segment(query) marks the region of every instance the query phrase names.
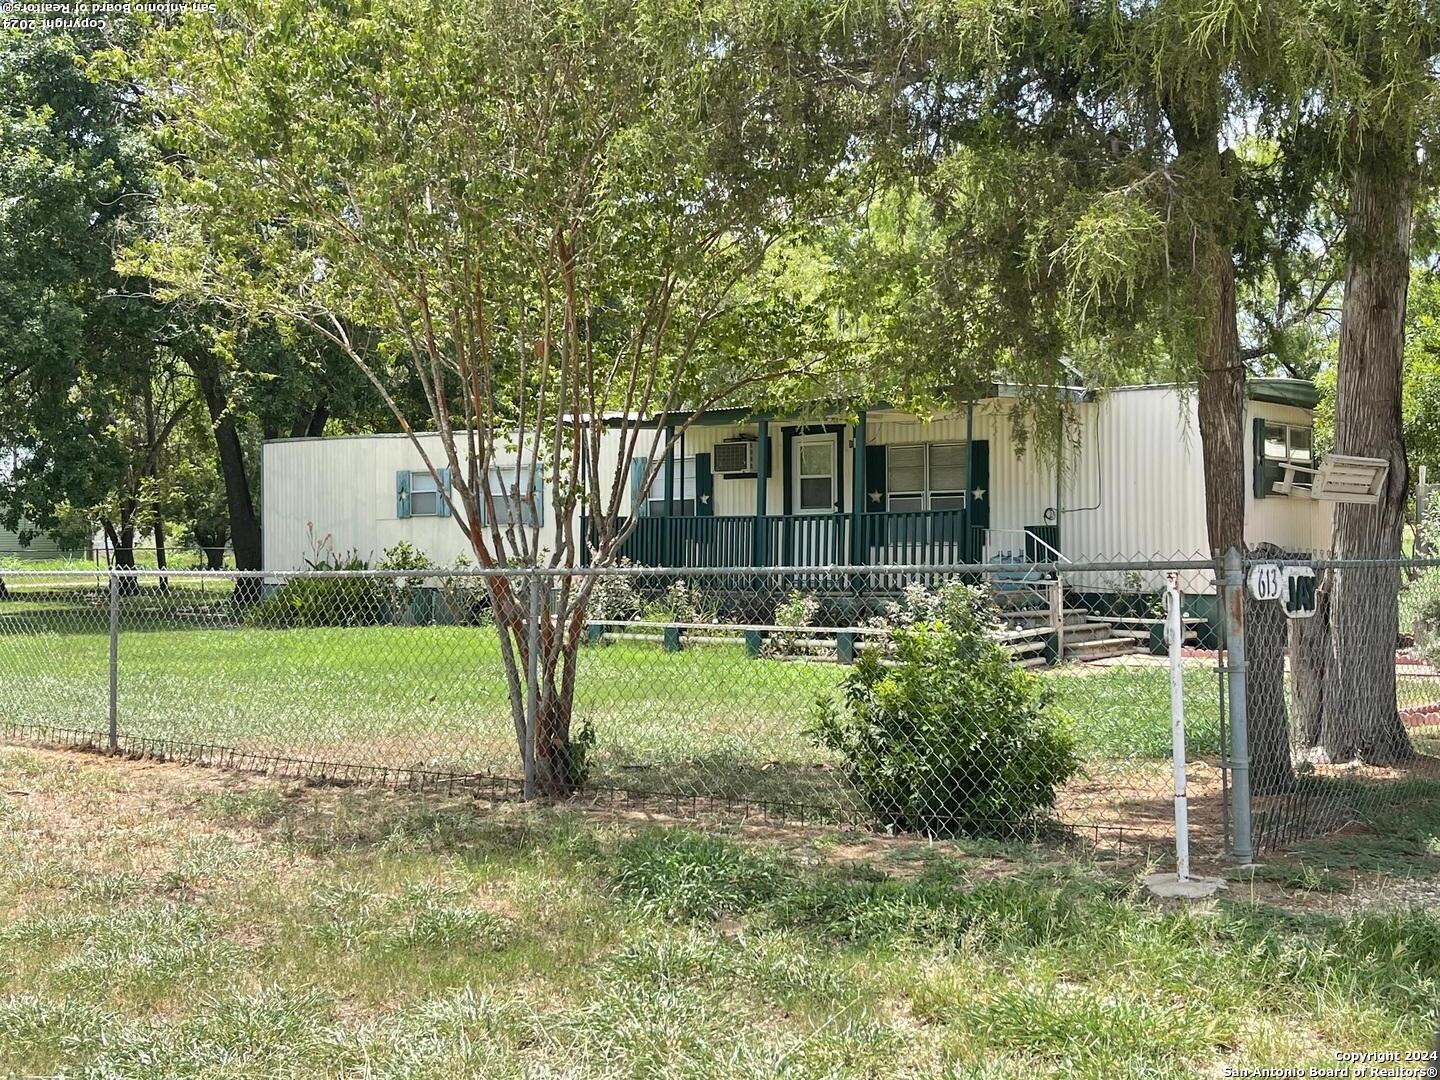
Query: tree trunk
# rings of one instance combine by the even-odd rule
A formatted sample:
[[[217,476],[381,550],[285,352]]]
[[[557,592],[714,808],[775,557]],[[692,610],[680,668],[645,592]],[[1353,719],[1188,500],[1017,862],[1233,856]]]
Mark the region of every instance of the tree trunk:
[[[1399,625],[1398,608],[1400,554],[1409,477],[1402,432],[1401,405],[1404,352],[1404,324],[1409,278],[1415,153],[1413,143],[1401,133],[1369,133],[1353,164],[1347,226],[1348,254],[1340,333],[1335,410],[1335,453],[1386,459],[1390,467],[1378,504],[1336,503],[1332,551],[1338,559],[1390,560],[1332,571],[1329,601],[1330,646],[1324,680],[1322,719],[1315,744],[1317,761],[1359,760],[1383,766],[1415,755],[1397,709],[1395,655]]]
[[[1244,551],[1246,490],[1244,365],[1241,361],[1237,315],[1233,197],[1228,155],[1221,148],[1218,73],[1211,108],[1199,107],[1192,101],[1167,102],[1166,115],[1179,152],[1176,167],[1187,188],[1195,225],[1186,248],[1193,253],[1190,294],[1194,308],[1198,378],[1197,409],[1203,461],[1207,532],[1212,555],[1218,558],[1233,547]],[[1249,720],[1251,780],[1255,793],[1287,789],[1294,783],[1284,691],[1284,638],[1271,616],[1247,597],[1244,602],[1251,686]]]
[[[329,416],[329,405],[322,400],[312,408],[298,407],[290,431],[290,438],[311,437],[318,437],[322,435]]]
[[[153,523],[153,534],[155,539],[156,561],[157,570],[164,571],[168,565],[165,534],[163,521],[157,516]],[[157,586],[160,592],[168,592],[168,578],[162,574],[157,578]]]
[[[259,570],[263,568],[263,554],[260,522],[256,513],[244,459],[243,447],[221,381],[217,363],[212,354],[206,353],[186,358],[195,375],[212,422],[230,522],[230,536],[237,570]],[[259,582],[252,579],[241,579],[237,584],[236,599],[242,603],[259,599]]]
[[[1312,617],[1291,620],[1290,635],[1293,717],[1299,743],[1308,748],[1318,744],[1324,716],[1324,673],[1327,667],[1330,644],[1328,631],[1329,609],[1329,572],[1322,572],[1316,593],[1316,611]]]
[[[109,521],[102,521],[102,527],[110,543],[112,554],[112,570],[133,572],[120,578],[119,590],[121,594],[128,596],[137,594],[139,590],[138,579],[133,573],[136,569],[134,542],[135,529],[132,521],[122,512],[122,518],[118,525]]]
[[[1193,235],[1185,238],[1185,249],[1193,254],[1190,288],[1195,320],[1195,343],[1198,372],[1197,408],[1203,460],[1207,534],[1213,556],[1244,545],[1245,482],[1244,455],[1244,373],[1239,346],[1230,179],[1225,155],[1220,150],[1219,110],[1195,111],[1188,102],[1170,102],[1166,114],[1178,148],[1177,171],[1184,177],[1192,199],[1201,202]]]

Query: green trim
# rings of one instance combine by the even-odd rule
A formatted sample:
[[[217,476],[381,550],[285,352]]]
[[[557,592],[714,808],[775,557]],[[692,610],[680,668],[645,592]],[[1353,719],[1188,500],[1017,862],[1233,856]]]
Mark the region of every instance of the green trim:
[[[863,522],[862,516],[866,508],[866,458],[867,424],[866,413],[861,411],[854,426],[852,453],[851,532],[851,562],[858,564],[863,562],[864,548]]]
[[[762,419],[758,421],[758,438],[756,454],[757,475],[756,484],[756,510],[753,528],[753,561],[755,566],[763,567],[767,565],[768,554],[767,547],[768,483],[771,472],[771,444],[768,419]]]
[[[1313,410],[1318,405],[1320,394],[1314,383],[1308,380],[1283,378],[1248,379],[1245,384],[1245,394],[1249,400]]]
[[[694,517],[709,517],[714,515],[713,484],[713,476],[711,468],[711,455],[707,453],[697,453],[694,458],[695,464],[695,504]]]

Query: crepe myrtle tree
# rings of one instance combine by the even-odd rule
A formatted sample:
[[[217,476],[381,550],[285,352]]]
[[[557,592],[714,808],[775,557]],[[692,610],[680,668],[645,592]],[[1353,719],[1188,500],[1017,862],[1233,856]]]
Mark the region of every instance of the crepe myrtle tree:
[[[782,260],[770,256],[833,207],[845,177],[851,97],[843,82],[805,78],[796,42],[754,5],[664,0],[459,0],[346,0],[318,7],[299,0],[235,0],[210,19],[189,19],[154,37],[140,64],[163,119],[168,158],[161,237],[131,255],[167,291],[314,328],[367,375],[411,440],[481,568],[575,568],[585,548],[594,567],[612,563],[635,523],[620,514],[632,462],[646,457],[641,496],[654,484],[667,452],[700,410],[716,402],[782,394],[826,361],[827,320],[786,287]],[[582,780],[571,732],[577,658],[593,576],[547,575],[540,593],[534,738],[535,788],[543,796],[565,796]],[[517,740],[526,744],[529,600],[523,575],[485,578],[497,624]],[[540,491],[554,517],[553,545],[541,548]],[[405,409],[401,391],[418,387],[425,409]],[[416,432],[433,426],[441,451],[433,456]],[[618,456],[600,451],[606,423],[619,446]]]

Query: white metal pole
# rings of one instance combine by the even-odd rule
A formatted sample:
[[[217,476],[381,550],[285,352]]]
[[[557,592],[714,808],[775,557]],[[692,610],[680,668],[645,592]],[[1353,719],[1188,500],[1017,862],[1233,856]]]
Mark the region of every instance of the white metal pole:
[[[1169,644],[1172,720],[1172,753],[1175,788],[1174,803],[1177,880],[1184,882],[1190,878],[1184,706],[1184,691],[1182,650],[1184,642],[1182,603],[1178,572],[1170,571],[1167,575],[1167,635]]]

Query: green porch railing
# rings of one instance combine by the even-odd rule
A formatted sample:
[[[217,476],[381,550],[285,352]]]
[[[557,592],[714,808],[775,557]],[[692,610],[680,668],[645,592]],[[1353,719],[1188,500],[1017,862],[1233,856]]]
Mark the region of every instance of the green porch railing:
[[[763,552],[763,566],[848,566],[954,564],[979,561],[983,553],[984,529],[969,527],[964,509],[868,513],[860,516],[860,544],[853,545],[855,519],[847,514],[770,516],[654,517],[640,518],[621,553],[640,565],[670,568],[731,568],[755,565],[757,552]],[[757,549],[757,529],[764,544]]]

